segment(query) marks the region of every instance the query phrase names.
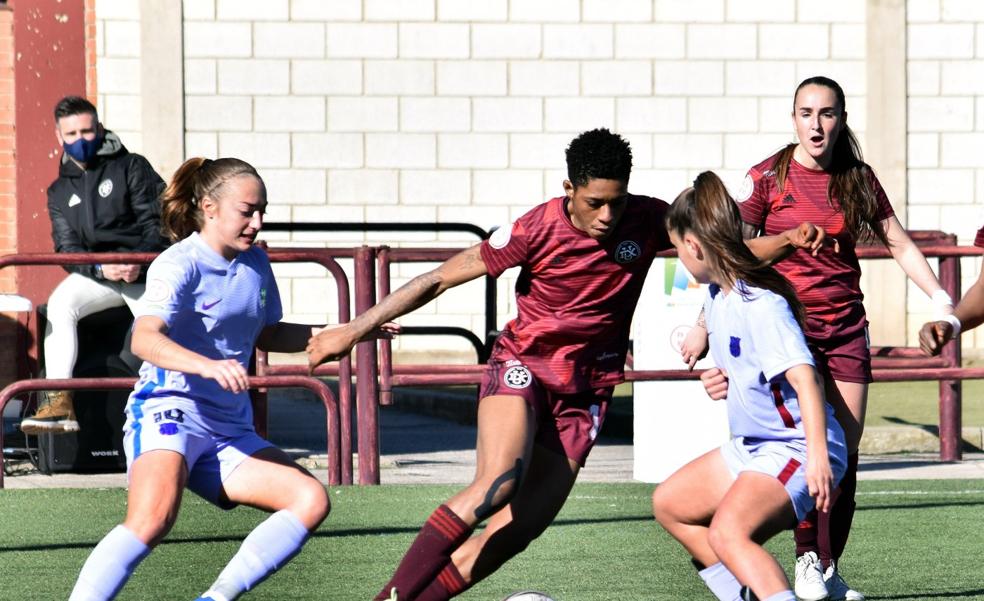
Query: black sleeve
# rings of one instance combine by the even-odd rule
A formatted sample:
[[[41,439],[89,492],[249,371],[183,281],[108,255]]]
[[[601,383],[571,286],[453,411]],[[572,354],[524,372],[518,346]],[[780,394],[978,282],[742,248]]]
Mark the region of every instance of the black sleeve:
[[[52,227],[52,236],[55,252],[62,253],[81,253],[90,251],[83,244],[79,235],[65,217],[59,204],[53,197],[52,189],[56,186],[52,185],[47,192],[47,199],[48,211]],[[96,280],[94,265],[64,265],[63,268],[70,273],[78,273]]]
[[[160,205],[159,198],[165,187],[164,181],[143,156],[131,153],[127,173],[127,181],[129,197],[133,213],[142,233],[140,244],[132,250],[140,252],[150,252],[162,250],[165,246],[163,241],[160,223]]]

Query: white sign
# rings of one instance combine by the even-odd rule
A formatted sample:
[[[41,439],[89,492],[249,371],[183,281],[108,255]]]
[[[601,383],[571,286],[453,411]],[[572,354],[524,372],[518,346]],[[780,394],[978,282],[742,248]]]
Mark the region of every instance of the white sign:
[[[634,479],[646,482],[662,482],[677,469],[698,456],[725,443],[730,438],[725,401],[710,401],[699,381],[648,381],[634,383]],[[633,327],[634,349],[634,368],[638,370],[686,369],[680,351],[680,345],[699,315],[706,293],[706,286],[699,286],[678,259],[655,259],[635,314]],[[712,367],[713,363],[709,357],[696,364],[698,369]]]

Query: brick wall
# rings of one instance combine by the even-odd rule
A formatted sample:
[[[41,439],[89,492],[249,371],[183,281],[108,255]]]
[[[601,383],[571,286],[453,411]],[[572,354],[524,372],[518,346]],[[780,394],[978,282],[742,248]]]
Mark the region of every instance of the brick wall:
[[[14,69],[13,12],[5,6],[0,6],[0,254],[10,254],[16,250],[16,191],[15,138],[14,127],[15,117],[14,94],[15,90]],[[0,386],[4,386],[15,379],[18,362],[17,357],[17,314],[0,314]],[[0,270],[0,293],[15,293],[16,289],[14,269]]]
[[[0,5],[0,255],[15,252],[17,235],[16,222],[15,118],[14,94],[15,90],[14,71],[13,12],[8,8]],[[14,269],[0,270],[0,293],[16,293]]]

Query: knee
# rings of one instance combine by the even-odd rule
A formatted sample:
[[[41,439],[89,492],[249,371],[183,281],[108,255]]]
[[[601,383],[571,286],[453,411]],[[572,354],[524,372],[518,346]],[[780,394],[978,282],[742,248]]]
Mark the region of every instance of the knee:
[[[717,557],[722,558],[729,556],[736,542],[743,538],[740,532],[737,524],[731,523],[727,520],[720,520],[714,519],[708,530],[708,544]]]
[[[330,499],[324,486],[311,476],[302,486],[298,487],[292,509],[306,527],[310,530],[316,529],[327,517],[330,512],[331,506]]]
[[[176,516],[168,513],[154,513],[137,516],[128,516],[123,524],[128,529],[139,539],[150,547],[154,547],[169,533],[175,522]]]
[[[672,498],[669,494],[661,493],[661,488],[657,487],[654,491],[652,497],[652,507],[653,515],[656,521],[665,527],[670,523],[677,521],[672,506]]]
[[[515,479],[504,481],[490,481],[483,479],[476,479],[469,488],[468,496],[477,518],[483,520],[510,503],[517,494],[519,487],[519,482]]]
[[[80,319],[79,312],[79,307],[71,299],[61,295],[53,294],[48,300],[45,316],[48,323],[64,326],[68,325],[74,327]]]

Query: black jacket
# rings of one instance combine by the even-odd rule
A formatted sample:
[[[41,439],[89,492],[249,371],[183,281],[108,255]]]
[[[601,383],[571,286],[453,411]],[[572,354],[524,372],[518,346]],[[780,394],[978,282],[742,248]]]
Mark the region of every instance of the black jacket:
[[[47,189],[47,203],[52,226],[52,235],[56,252],[92,252],[159,251],[166,247],[166,242],[161,233],[159,197],[166,184],[142,155],[129,153],[115,134],[106,130],[103,142],[97,153],[84,170],[66,156],[62,156],[58,177]],[[93,265],[67,265],[64,269],[96,279],[96,273]]]

